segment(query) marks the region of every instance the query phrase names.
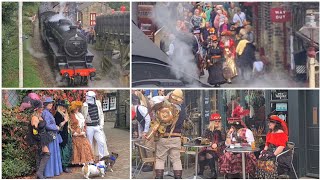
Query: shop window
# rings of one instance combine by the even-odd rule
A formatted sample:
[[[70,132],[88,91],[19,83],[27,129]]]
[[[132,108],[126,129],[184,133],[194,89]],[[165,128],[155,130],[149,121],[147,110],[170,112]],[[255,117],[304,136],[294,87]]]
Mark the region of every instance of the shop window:
[[[109,97],[105,97],[103,100],[102,106],[103,110],[104,111],[108,111],[109,109]]]
[[[113,96],[109,94],[110,95],[106,95],[103,100],[102,105],[103,111],[107,111],[116,110],[116,96]]]
[[[115,110],[116,108],[116,97],[112,96],[114,97],[110,97],[110,110]]]

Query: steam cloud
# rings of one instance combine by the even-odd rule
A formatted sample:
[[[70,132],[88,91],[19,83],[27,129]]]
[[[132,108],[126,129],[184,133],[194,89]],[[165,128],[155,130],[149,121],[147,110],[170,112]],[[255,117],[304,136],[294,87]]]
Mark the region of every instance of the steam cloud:
[[[198,70],[192,50],[192,45],[185,40],[186,36],[175,36],[174,44],[175,48],[174,51],[174,55],[167,59],[170,66],[171,72],[179,79],[184,78],[182,79],[186,81],[190,84],[187,86],[199,86],[196,80],[194,79],[198,77]],[[174,11],[170,11],[168,6],[161,3],[157,3],[153,12],[153,18],[156,23],[158,27],[165,27],[166,32],[172,33],[176,32],[176,22],[177,20],[175,16],[173,16]],[[186,76],[186,74],[189,75],[190,76]],[[191,37],[193,36],[191,33]]]

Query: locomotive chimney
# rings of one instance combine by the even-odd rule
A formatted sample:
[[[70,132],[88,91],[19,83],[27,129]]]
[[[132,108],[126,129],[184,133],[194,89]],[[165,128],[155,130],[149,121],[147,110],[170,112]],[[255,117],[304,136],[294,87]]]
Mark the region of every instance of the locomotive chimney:
[[[71,25],[70,27],[69,25],[70,31],[71,32],[72,32],[76,33],[77,29],[77,26]]]

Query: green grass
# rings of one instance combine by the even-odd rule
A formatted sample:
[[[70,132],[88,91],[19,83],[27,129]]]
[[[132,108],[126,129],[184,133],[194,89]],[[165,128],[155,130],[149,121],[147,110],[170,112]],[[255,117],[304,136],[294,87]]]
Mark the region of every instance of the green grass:
[[[23,35],[27,36],[29,38],[23,41],[23,77],[24,87],[43,87],[45,86],[43,81],[39,72],[39,67],[36,61],[27,49],[27,45],[32,46],[31,43],[32,43],[33,29],[32,31],[33,26],[31,22],[28,18],[29,17],[34,16],[32,15],[37,14],[40,3],[36,2],[24,2],[23,5],[23,23],[22,21],[23,27]]]
[[[24,87],[43,87],[45,86],[40,74],[38,70],[37,71],[38,65],[36,61],[29,52],[26,47],[27,47],[27,43],[29,43],[33,40],[30,38],[26,40],[25,41],[23,44],[23,75]]]
[[[17,9],[18,3],[7,2],[3,2],[3,10],[2,14],[5,15],[9,13],[11,18],[8,18],[4,20],[2,27],[2,86],[5,87],[18,87],[19,85],[19,53],[18,22],[18,13]]]

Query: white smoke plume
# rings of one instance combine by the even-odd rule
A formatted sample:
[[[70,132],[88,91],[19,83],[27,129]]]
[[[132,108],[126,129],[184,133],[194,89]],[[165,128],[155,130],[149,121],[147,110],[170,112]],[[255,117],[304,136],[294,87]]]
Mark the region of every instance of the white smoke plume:
[[[27,50],[30,54],[31,55],[36,58],[39,59],[43,59],[47,57],[47,55],[38,51],[34,50],[34,49],[31,44],[30,40],[27,40],[26,43],[26,48]]]
[[[174,45],[175,46],[174,51],[174,55],[168,58],[168,62],[171,68],[172,73],[174,73],[177,78],[180,79],[182,78],[188,82],[189,82],[189,86],[199,86],[196,80],[198,77],[198,70],[196,62],[194,56],[192,52],[192,44],[189,43],[193,41],[186,40],[187,35],[185,36],[175,36]],[[171,13],[167,4],[161,3],[157,3],[154,10],[153,15],[153,19],[156,23],[158,27],[165,27],[166,31],[170,33],[176,32],[176,23],[177,19]],[[189,34],[189,38],[192,38],[194,36],[191,34]]]

